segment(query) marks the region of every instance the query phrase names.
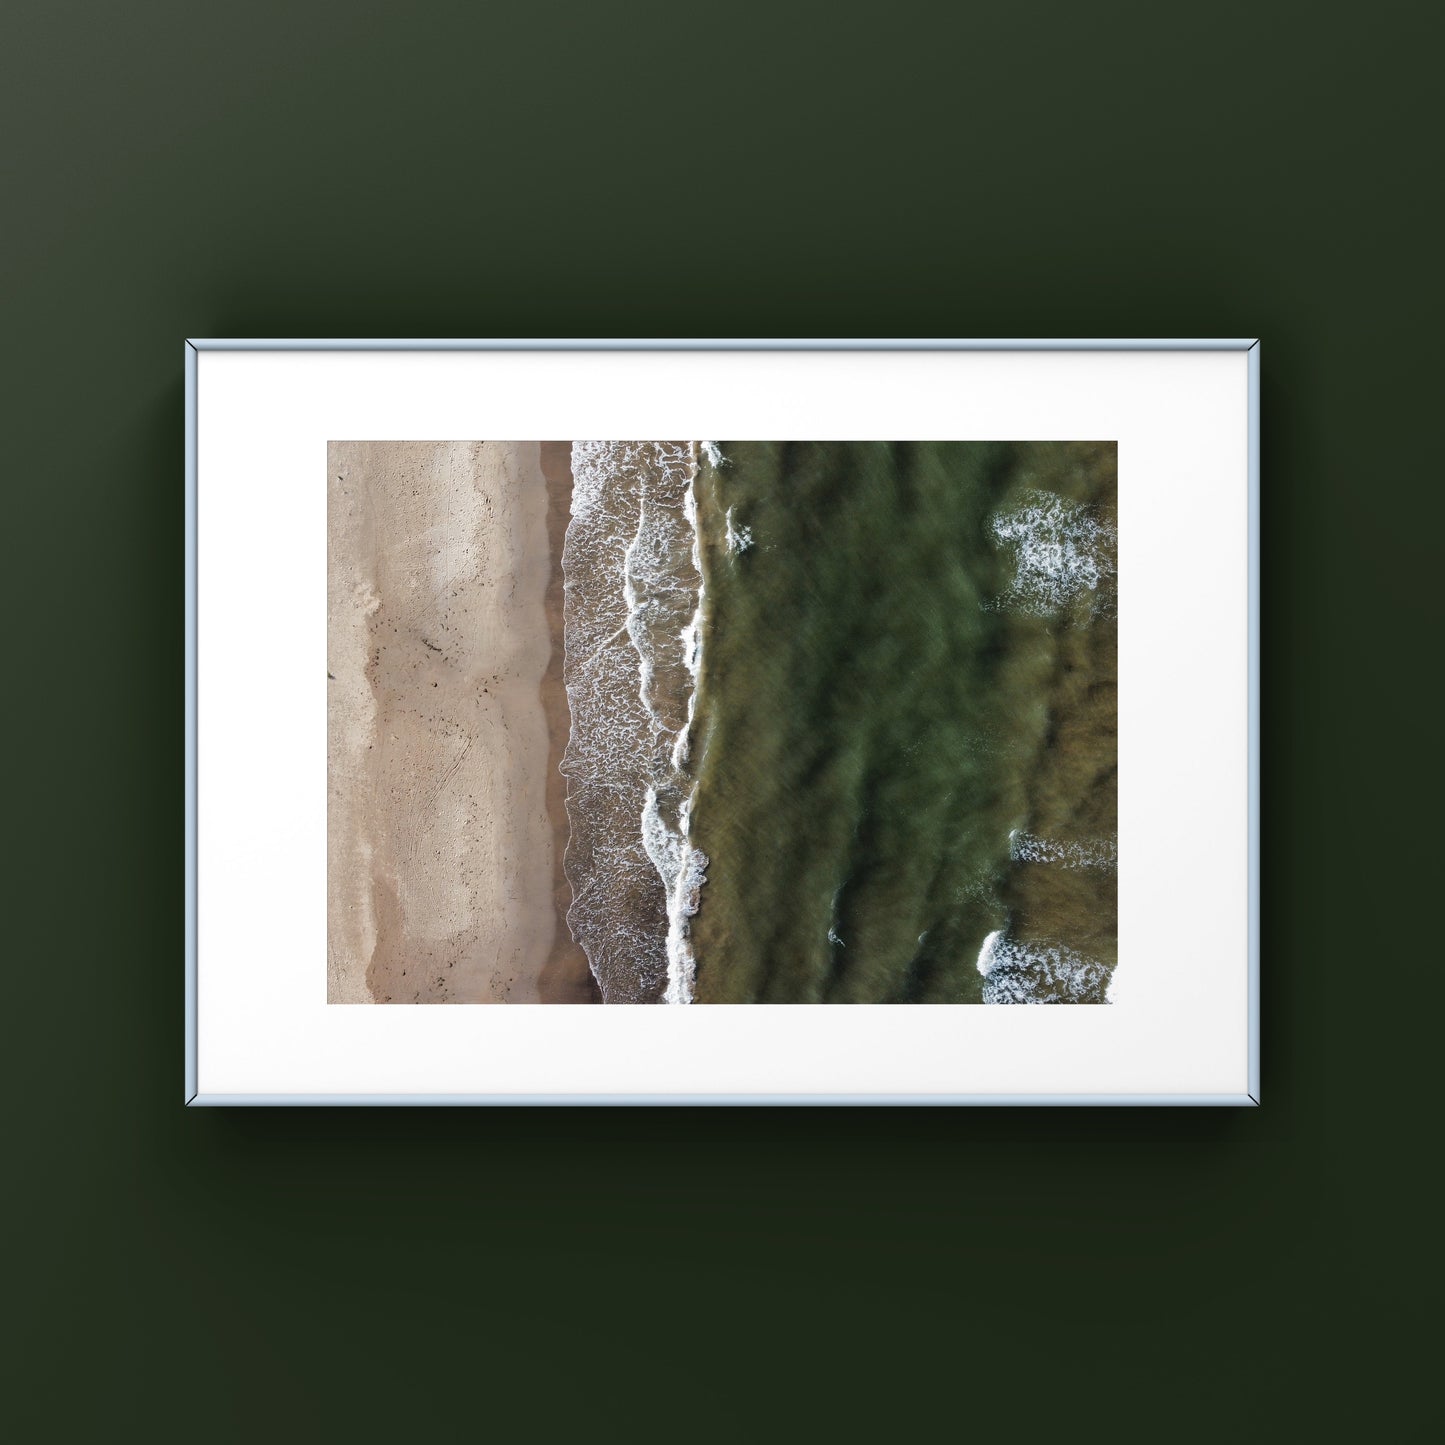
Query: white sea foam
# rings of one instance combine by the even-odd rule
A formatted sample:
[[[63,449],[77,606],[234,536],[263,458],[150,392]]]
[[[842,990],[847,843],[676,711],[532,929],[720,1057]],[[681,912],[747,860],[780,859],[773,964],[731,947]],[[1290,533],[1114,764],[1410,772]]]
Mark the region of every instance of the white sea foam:
[[[1009,938],[1005,929],[989,934],[980,950],[977,967],[984,979],[983,1002],[992,1005],[1021,1004],[1108,1003],[1106,992],[1111,968],[1060,943],[1024,943]]]
[[[996,605],[1032,615],[1051,616],[1083,602],[1091,614],[1112,606],[1117,576],[1117,529],[1110,514],[1048,492],[1033,490],[1024,493],[1015,506],[992,517],[990,530],[995,542],[1013,556],[1015,574]]]
[[[745,552],[753,545],[752,529],[734,523],[733,514],[734,509],[730,507],[726,511],[725,524],[726,544],[730,553],[737,554]]]
[[[716,443],[712,441],[701,441],[699,445],[700,451],[710,465],[715,469],[719,469],[727,463]]]
[[[674,770],[680,771],[684,769],[690,760],[691,742],[691,731],[695,708],[695,695],[689,699],[686,724],[676,735],[671,754],[671,763]]]
[[[1072,869],[1088,868],[1111,870],[1117,868],[1117,840],[1112,837],[1076,840],[1061,840],[1043,837],[1015,829],[1010,835],[1010,856],[1015,861],[1049,864]]]
[[[567,917],[608,1002],[688,1001],[695,971],[687,935],[708,860],[686,843],[693,781],[685,772],[702,647],[702,585],[694,483],[698,451],[691,444],[647,442],[578,442],[573,444],[573,511],[564,543],[564,674],[573,722],[563,760],[571,831],[565,866],[574,897]]]
[[[682,630],[679,636],[683,646],[683,661],[690,675],[696,680],[700,671],[702,648],[702,625],[703,621],[701,602],[689,623]]]
[[[668,978],[662,1001],[671,1004],[691,1003],[695,984],[695,960],[691,944],[689,920],[697,911],[701,886],[706,882],[707,858],[689,843],[691,797],[679,806],[677,823],[671,827],[662,817],[657,790],[649,786],[641,822],[645,848],[664,885],[667,897],[667,931],[665,941]]]

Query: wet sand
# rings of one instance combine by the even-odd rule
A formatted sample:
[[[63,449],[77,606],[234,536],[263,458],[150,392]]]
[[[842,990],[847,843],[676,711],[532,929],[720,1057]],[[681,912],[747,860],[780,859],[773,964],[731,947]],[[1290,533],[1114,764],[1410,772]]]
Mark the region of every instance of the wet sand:
[[[547,807],[553,830],[553,885],[557,922],[553,946],[539,978],[541,1002],[576,1003],[601,1003],[601,994],[584,952],[572,936],[565,919],[573,897],[563,866],[569,835],[565,779],[560,766],[570,732],[571,720],[563,673],[564,600],[565,592],[561,560],[572,501],[571,441],[540,442],[540,463],[548,494],[547,528],[551,562],[551,571],[545,602],[552,651],[540,686],[550,742],[547,782]]]
[[[566,527],[566,497],[543,479],[538,443],[333,442],[328,449],[329,516],[328,641],[328,1001],[333,1002],[429,1003],[538,1002],[587,996],[562,914],[559,810],[565,823],[557,764],[566,735],[566,700],[560,686],[560,539],[552,546],[548,531]]]

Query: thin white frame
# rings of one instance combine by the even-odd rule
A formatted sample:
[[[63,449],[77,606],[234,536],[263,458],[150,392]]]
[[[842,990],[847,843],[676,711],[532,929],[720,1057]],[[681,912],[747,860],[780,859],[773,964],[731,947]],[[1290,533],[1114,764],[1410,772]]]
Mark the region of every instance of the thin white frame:
[[[185,1101],[186,1106],[539,1106],[543,1105],[978,1106],[1258,1106],[1260,1102],[1260,887],[1259,656],[1260,339],[494,339],[186,339],[185,344]],[[1244,351],[1248,362],[1248,1060],[1247,1092],[1242,1095],[840,1095],[502,1095],[201,1095],[198,1084],[197,731],[198,638],[197,615],[198,359],[201,351],[274,351],[726,351],[787,350],[810,351]]]

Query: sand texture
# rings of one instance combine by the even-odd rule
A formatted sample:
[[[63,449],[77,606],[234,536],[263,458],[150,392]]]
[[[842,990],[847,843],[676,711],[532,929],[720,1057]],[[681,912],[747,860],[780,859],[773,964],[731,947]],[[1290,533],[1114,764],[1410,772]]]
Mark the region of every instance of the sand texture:
[[[328,450],[328,1001],[336,1003],[541,1002],[545,996],[587,998],[589,980],[578,974],[575,946],[557,922],[560,845],[548,792],[560,741],[542,703],[551,650],[548,598],[552,575],[547,490],[536,442],[332,442]]]

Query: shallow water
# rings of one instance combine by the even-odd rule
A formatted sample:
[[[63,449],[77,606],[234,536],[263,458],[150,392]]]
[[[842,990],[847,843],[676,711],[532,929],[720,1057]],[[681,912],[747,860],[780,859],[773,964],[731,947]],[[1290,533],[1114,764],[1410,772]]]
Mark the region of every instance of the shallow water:
[[[699,578],[693,498],[697,448],[678,442],[577,442],[572,448],[573,498],[563,555],[565,586],[564,674],[572,726],[563,759],[570,832],[565,864],[573,896],[567,923],[587,954],[605,1003],[684,1002],[693,990],[685,923],[705,866],[688,845],[688,806],[694,782],[685,770],[689,718],[699,655]]]

